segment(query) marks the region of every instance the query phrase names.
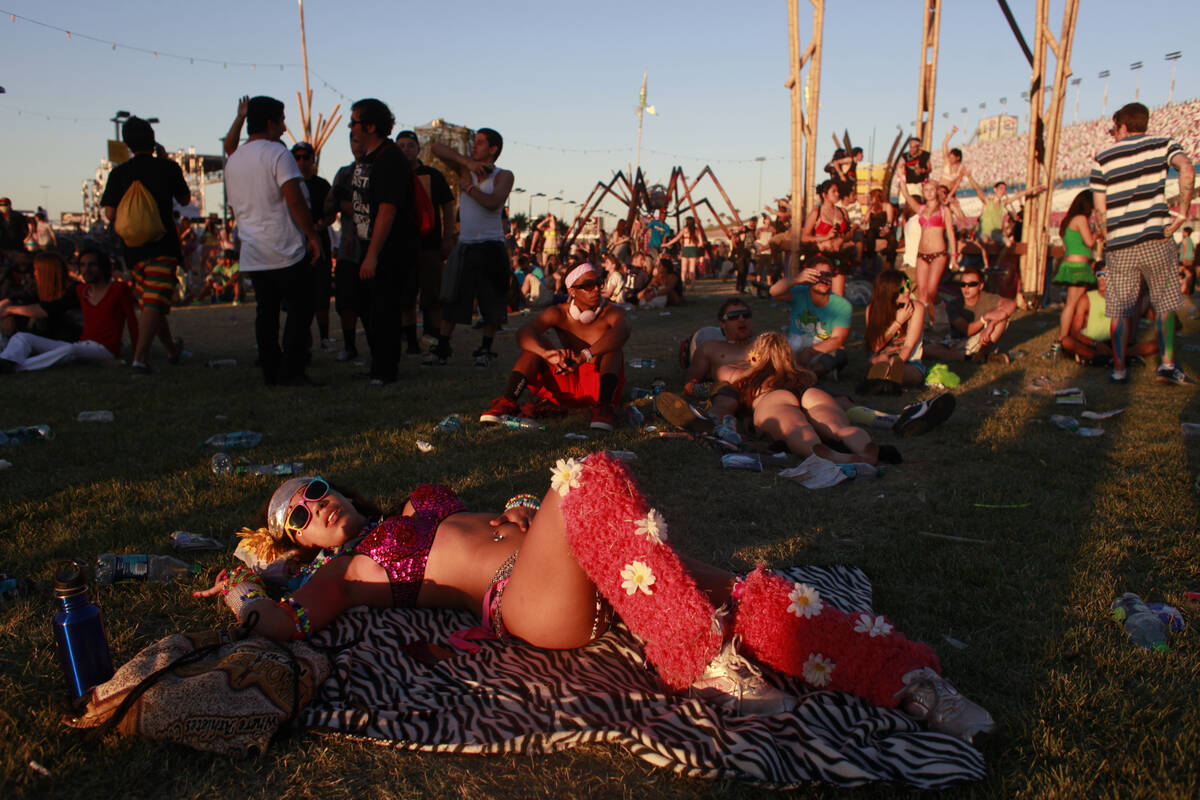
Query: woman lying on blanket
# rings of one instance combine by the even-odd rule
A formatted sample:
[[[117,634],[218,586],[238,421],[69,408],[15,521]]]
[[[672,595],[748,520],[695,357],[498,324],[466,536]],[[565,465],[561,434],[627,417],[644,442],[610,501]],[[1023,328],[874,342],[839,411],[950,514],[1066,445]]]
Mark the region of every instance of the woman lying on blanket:
[[[742,713],[775,713],[793,708],[795,700],[767,684],[742,653],[814,686],[854,693],[879,706],[898,707],[937,730],[970,739],[994,726],[988,712],[959,695],[938,673],[938,659],[927,645],[906,640],[882,615],[848,614],[823,603],[815,588],[787,581],[760,568],[744,579],[710,566],[682,559],[667,545],[667,521],[643,499],[625,465],[600,452],[580,460],[560,459],[551,474],[551,489],[540,503],[533,495],[514,496],[500,516],[470,512],[448,487],[419,486],[399,513],[378,518],[369,505],[318,477],[290,478],[271,497],[266,528],[242,531],[243,545],[265,560],[297,553],[306,564],[303,584],[275,603],[248,568],[220,572],[213,587],[196,596],[220,595],[242,623],[257,613],[257,633],[280,640],[306,638],[353,606],[463,609],[481,613],[483,625],[454,635],[452,644],[470,650],[479,647],[469,640],[514,636],[540,648],[581,648],[605,632],[615,611],[642,642],[661,679],[675,690],[688,690]]]
[[[797,365],[787,340],[780,333],[768,332],[757,337],[747,352],[747,363],[732,380],[741,408],[752,409],[754,428],[774,441],[783,442],[791,452],[807,457],[814,454],[838,463],[862,462],[874,465],[881,460],[896,464],[901,457],[894,447],[876,445],[866,431],[849,423],[846,413],[834,397],[815,386],[817,380],[815,374]],[[835,451],[828,444],[842,445],[850,453]]]

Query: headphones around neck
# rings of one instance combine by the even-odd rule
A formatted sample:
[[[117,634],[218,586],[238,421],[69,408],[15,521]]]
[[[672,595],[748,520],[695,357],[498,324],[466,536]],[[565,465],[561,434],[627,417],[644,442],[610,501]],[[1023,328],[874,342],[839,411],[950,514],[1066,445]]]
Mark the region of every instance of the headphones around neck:
[[[573,298],[569,301],[567,309],[568,313],[571,318],[584,324],[589,324],[597,319],[604,307],[607,301],[602,298],[595,308],[586,310],[581,310],[577,307]]]

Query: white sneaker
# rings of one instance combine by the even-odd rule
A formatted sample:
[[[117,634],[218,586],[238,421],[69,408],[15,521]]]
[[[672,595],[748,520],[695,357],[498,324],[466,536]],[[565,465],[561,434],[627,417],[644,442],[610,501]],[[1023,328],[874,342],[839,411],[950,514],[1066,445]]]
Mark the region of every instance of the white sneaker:
[[[977,733],[989,733],[995,729],[994,719],[985,709],[961,695],[955,687],[930,668],[926,667],[911,671],[902,677],[905,687],[896,695],[900,702],[901,710],[918,720],[926,722],[930,730],[955,736],[970,744]]]
[[[738,652],[740,636],[734,635],[724,643],[721,650],[689,690],[691,695],[731,710],[738,715],[762,714],[773,715],[789,711],[796,706],[795,698],[772,686],[764,679],[759,668]]]

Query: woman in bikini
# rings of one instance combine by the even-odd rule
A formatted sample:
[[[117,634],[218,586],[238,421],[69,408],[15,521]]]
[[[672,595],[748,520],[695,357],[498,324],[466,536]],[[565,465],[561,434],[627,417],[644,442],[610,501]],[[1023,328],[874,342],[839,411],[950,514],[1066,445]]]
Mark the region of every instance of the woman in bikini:
[[[686,217],[684,230],[662,245],[662,250],[666,250],[678,242],[682,244],[680,253],[681,273],[681,278],[685,286],[691,287],[698,273],[698,267],[706,240],[702,229],[698,227],[695,217]]]
[[[837,463],[865,463],[873,465],[882,460],[894,463],[899,460],[899,453],[890,446],[883,448],[873,442],[866,431],[850,424],[843,409],[831,395],[815,386],[817,377],[810,371],[796,365],[792,351],[786,339],[778,332],[766,332],[757,337],[748,349],[745,366],[737,370],[731,382],[742,407],[752,409],[755,429],[772,440],[786,444],[791,452],[804,457],[815,455]],[[850,453],[833,450],[829,444],[842,444]]]
[[[817,187],[817,193],[821,200],[820,205],[809,212],[805,219],[801,235],[802,242],[811,246],[831,259],[838,269],[832,284],[832,293],[844,296],[846,275],[852,262],[852,245],[848,247],[850,231],[848,216],[838,204],[841,196],[835,181],[826,180]]]
[[[745,578],[678,556],[667,543],[667,521],[642,497],[625,465],[601,452],[580,459],[560,459],[551,472],[551,490],[539,501],[533,494],[513,497],[502,514],[472,513],[450,488],[428,485],[417,488],[397,513],[380,514],[369,502],[318,477],[291,478],[269,500],[265,526],[242,531],[242,544],[265,561],[289,557],[303,566],[289,591],[277,603],[248,568],[220,572],[213,587],[196,596],[220,595],[242,623],[253,622],[255,633],[281,640],[308,638],[350,607],[463,609],[480,613],[482,625],[455,634],[450,643],[471,652],[477,641],[513,636],[542,649],[582,648],[606,631],[614,611],[642,642],[663,683],[731,708],[734,713],[780,713],[793,707],[794,699],[766,683],[742,653],[815,686],[858,694],[876,705],[900,708],[937,730],[970,739],[994,726],[988,712],[964,699],[939,674],[937,657],[928,646],[908,640],[881,616],[845,613],[823,603],[813,588],[787,581],[760,568]]]
[[[1095,206],[1091,189],[1085,189],[1075,196],[1060,226],[1060,234],[1063,240],[1065,253],[1052,280],[1057,284],[1067,286],[1067,293],[1060,319],[1059,342],[1069,335],[1076,305],[1083,296],[1097,284],[1091,265],[1094,247],[1103,237],[1092,229],[1091,218]]]
[[[907,186],[901,183],[900,191],[909,211],[917,216],[920,226],[920,239],[917,252],[916,275],[916,292],[918,300],[931,315],[939,284],[948,264],[956,262],[957,256],[957,243],[953,225],[947,209],[941,205],[938,193],[938,184],[931,180],[926,180],[922,187],[925,203],[918,203],[908,192]]]
[[[921,360],[923,353],[922,338],[926,315],[924,303],[913,298],[907,277],[899,270],[889,269],[882,272],[876,277],[871,301],[866,310],[865,342],[872,364],[889,364],[888,377],[906,386],[920,386],[924,384],[926,369]]]

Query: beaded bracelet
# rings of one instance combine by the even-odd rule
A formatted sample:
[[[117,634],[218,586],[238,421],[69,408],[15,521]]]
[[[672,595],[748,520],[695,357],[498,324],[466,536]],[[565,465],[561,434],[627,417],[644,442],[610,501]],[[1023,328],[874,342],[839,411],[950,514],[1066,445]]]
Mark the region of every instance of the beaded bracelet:
[[[540,499],[535,495],[527,493],[522,493],[514,496],[508,500],[505,507],[505,511],[518,507],[522,507],[529,508],[536,511],[540,508]]]
[[[261,582],[257,574],[253,572],[250,568],[243,565],[239,565],[228,572],[224,586],[221,590],[222,595],[226,595],[237,586],[249,582],[261,586]]]
[[[285,609],[294,619],[297,632],[292,640],[307,639],[311,636],[311,622],[305,608],[290,594],[284,594],[281,605],[287,604]]]

